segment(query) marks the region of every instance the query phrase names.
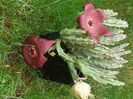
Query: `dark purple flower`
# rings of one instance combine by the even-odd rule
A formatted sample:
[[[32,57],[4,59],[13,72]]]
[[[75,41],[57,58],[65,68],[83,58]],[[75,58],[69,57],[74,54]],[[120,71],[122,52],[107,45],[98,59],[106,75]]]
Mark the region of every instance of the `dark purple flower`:
[[[47,59],[48,58],[44,57],[44,53],[45,55],[50,49],[56,41],[55,40],[51,40],[43,39],[38,36],[29,36],[25,42],[22,50],[23,51],[23,55],[26,62],[26,63],[32,67],[37,68],[39,68],[43,66],[47,60]]]
[[[111,36],[112,34],[108,29],[107,27],[102,24],[102,23],[106,16],[105,15],[104,11],[102,9],[98,8],[99,9],[94,9],[93,5],[90,3],[88,3],[84,5],[84,8],[85,12],[81,15],[79,16],[78,20],[79,26],[83,29],[90,35],[93,40],[94,44],[97,45],[99,41],[99,37],[102,36]]]

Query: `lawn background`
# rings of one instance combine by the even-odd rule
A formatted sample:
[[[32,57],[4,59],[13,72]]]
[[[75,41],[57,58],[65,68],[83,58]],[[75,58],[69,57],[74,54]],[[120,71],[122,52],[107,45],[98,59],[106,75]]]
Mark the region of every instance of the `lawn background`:
[[[6,99],[10,97],[14,99],[18,96],[20,97],[18,98],[31,99],[76,99],[68,92],[72,85],[66,85],[54,82],[48,81],[38,77],[39,73],[36,71],[28,67],[24,62],[23,57],[21,51],[21,43],[25,40],[27,36],[35,34],[38,35],[54,31],[59,31],[65,28],[71,28],[75,27],[76,23],[76,19],[79,12],[83,11],[82,6],[87,2],[91,2],[97,7],[105,9],[112,9],[119,13],[119,18],[124,19],[122,20],[127,20],[129,24],[129,28],[125,29],[125,32],[128,36],[125,42],[130,42],[130,46],[126,49],[133,51],[133,38],[132,40],[133,34],[133,0],[1,0],[0,3],[0,99]],[[90,78],[87,82],[92,86],[92,92],[95,96],[96,99],[133,99],[133,53],[124,57],[130,61],[125,65],[125,67],[120,69],[120,73],[118,76],[118,78],[126,83],[125,87],[120,87],[109,85],[103,85],[98,83]]]

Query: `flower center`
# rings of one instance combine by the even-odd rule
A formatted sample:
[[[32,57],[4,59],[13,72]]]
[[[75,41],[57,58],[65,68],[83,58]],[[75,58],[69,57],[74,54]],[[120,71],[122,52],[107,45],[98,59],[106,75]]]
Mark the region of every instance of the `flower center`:
[[[35,47],[30,47],[29,50],[29,54],[31,57],[35,57],[37,54]]]
[[[93,24],[92,20],[89,20],[88,22],[89,26],[92,26]]]

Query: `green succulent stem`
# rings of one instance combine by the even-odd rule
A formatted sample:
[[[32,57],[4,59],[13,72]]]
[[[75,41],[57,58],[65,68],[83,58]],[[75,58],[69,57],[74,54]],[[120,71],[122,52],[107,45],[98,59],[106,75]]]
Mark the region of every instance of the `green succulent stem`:
[[[56,43],[56,48],[58,55],[62,57],[64,60],[65,61],[69,64],[68,65],[71,75],[73,79],[74,80],[78,80],[78,75],[76,70],[75,67],[74,61],[72,57],[65,53],[61,47],[60,43],[62,42],[58,39]]]

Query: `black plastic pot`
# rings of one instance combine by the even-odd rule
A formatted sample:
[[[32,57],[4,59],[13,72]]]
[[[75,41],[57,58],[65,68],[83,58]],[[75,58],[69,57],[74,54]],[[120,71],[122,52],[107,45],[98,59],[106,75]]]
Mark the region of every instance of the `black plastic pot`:
[[[48,60],[47,61],[42,68],[39,68],[39,70],[42,74],[44,79],[45,79],[58,82],[68,84],[73,83],[73,80],[70,73],[67,63],[58,55],[56,49],[54,52],[57,54],[53,57],[48,54],[48,53],[44,55]],[[45,35],[41,35],[40,37],[45,39],[52,40],[58,39],[60,37],[60,33],[58,32],[51,32],[53,33],[49,33]],[[65,44],[62,43],[62,45],[61,43],[62,47],[65,51],[66,52],[68,52],[69,51],[65,45]]]

